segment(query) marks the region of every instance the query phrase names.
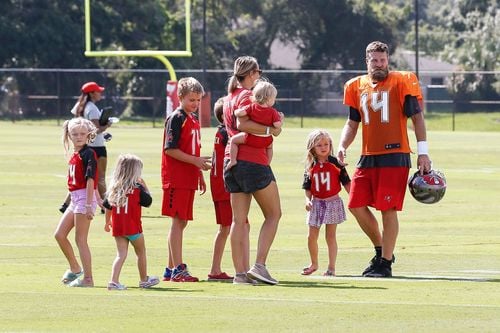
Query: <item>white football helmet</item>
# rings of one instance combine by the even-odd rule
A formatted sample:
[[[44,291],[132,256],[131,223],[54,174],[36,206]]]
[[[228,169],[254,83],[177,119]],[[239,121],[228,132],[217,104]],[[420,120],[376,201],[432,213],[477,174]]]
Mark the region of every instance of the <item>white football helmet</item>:
[[[436,203],[442,199],[445,193],[447,185],[445,177],[443,173],[434,169],[429,172],[421,176],[419,171],[415,172],[409,179],[408,184],[410,192],[415,199],[421,203],[430,204]]]

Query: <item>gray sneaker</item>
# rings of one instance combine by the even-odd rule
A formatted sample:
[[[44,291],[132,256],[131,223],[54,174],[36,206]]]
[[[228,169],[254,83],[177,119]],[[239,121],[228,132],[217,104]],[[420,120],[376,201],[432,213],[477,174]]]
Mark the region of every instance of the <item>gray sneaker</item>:
[[[276,279],[272,278],[267,269],[265,265],[255,263],[253,266],[247,273],[249,277],[265,283],[267,284],[274,285],[278,284],[278,282]]]
[[[248,277],[246,273],[236,273],[233,279],[233,284],[246,285],[256,285],[257,283],[258,282],[254,280],[249,277]]]

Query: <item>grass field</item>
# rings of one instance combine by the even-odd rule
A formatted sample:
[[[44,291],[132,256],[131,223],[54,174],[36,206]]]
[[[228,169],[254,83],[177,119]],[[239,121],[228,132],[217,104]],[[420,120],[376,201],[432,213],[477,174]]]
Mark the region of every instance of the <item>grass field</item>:
[[[212,242],[216,230],[210,193],[195,198],[195,221],[190,224],[185,233],[184,257],[192,272],[204,281],[192,284],[162,283],[151,291],[136,288],[139,279],[132,250],[121,274],[121,282],[130,287],[125,292],[111,292],[106,289],[115,252],[115,243],[111,236],[103,231],[103,216],[94,219],[89,241],[93,256],[95,289],[72,289],[60,284],[60,277],[68,266],[52,235],[60,215],[57,210],[65,194],[66,164],[60,140],[61,129],[53,123],[22,122],[14,124],[0,121],[0,221],[3,231],[0,235],[0,331],[19,332],[144,332],[148,331],[211,332],[477,332],[500,332],[500,178],[500,133],[497,129],[449,132],[428,123],[431,156],[435,167],[445,172],[448,182],[448,190],[443,200],[435,205],[418,204],[408,193],[404,212],[400,215],[401,225],[392,279],[368,279],[358,277],[372,255],[372,247],[352,217],[338,228],[339,253],[336,278],[323,278],[319,272],[309,278],[299,275],[301,268],[309,262],[306,241],[307,231],[301,186],[305,139],[310,128],[301,129],[292,122],[275,142],[274,169],[280,189],[283,216],[268,262],[270,272],[281,281],[277,286],[239,286],[205,281],[211,262]],[[119,152],[137,153],[145,161],[144,176],[153,193],[153,206],[144,210],[143,224],[148,253],[149,274],[161,276],[166,260],[166,237],[170,222],[161,216],[160,157],[162,129],[149,126],[126,126],[121,123],[112,128],[113,140],[108,144],[110,172]],[[251,240],[253,257],[261,218],[258,207],[253,207],[250,218],[252,227]],[[202,154],[210,156],[214,128],[202,129],[203,143]],[[327,127],[337,141],[341,125],[311,120],[304,125]],[[348,170],[352,173],[359,151],[359,140],[350,149]],[[327,262],[325,242],[320,238],[320,271],[325,271]],[[228,246],[222,268],[233,273]]]

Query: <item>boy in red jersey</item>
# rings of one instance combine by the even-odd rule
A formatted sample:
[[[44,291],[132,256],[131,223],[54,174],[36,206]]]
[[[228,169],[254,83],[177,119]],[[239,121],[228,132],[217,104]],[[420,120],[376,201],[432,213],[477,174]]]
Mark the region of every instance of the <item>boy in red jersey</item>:
[[[223,110],[224,98],[220,97],[216,102],[214,106],[214,116],[220,122],[215,135],[214,144],[214,148],[212,158],[212,165],[210,175],[210,184],[212,199],[214,204],[216,219],[219,228],[214,241],[214,245],[212,265],[210,272],[208,275],[208,281],[232,281],[233,277],[222,271],[221,266],[222,257],[224,252],[225,245],[230,231],[232,220],[232,210],[230,200],[230,194],[225,189],[223,175],[224,154],[228,140],[228,135],[225,127],[223,123]]]
[[[388,71],[389,53],[388,46],[381,42],[376,41],[369,44],[366,49],[366,61],[368,74],[359,76],[346,82],[344,90],[344,104],[350,108],[349,117],[342,132],[337,155],[340,162],[344,162],[346,151],[355,138],[359,124],[362,123],[362,155],[357,165],[352,181],[348,206],[362,229],[374,245],[376,254],[362,274],[367,277],[392,277],[393,254],[399,229],[397,212],[402,210],[409,170],[411,166],[409,142],[407,132],[407,119],[411,118],[414,126],[418,149],[417,165],[421,173],[431,171],[431,163],[428,153],[425,123],[421,105],[422,96],[417,77],[411,72]],[[380,232],[377,220],[368,205],[382,212],[383,232]]]
[[[179,79],[177,92],[181,106],[167,117],[165,125],[161,172],[163,192],[162,215],[169,216],[173,219],[168,238],[169,257],[163,280],[178,282],[197,282],[198,278],[191,276],[187,269],[187,265],[183,262],[182,251],[183,232],[189,220],[193,220],[193,212],[194,192],[199,189],[202,195],[206,190],[206,185],[203,177],[202,170],[210,170],[210,157],[200,157],[201,140],[200,133],[200,124],[194,114],[199,107],[204,90],[201,84],[193,77]]]

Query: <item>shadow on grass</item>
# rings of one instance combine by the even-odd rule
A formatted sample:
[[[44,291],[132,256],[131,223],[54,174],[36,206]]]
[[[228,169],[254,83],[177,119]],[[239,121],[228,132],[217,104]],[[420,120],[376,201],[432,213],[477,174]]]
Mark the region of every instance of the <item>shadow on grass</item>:
[[[169,287],[155,287],[157,286],[151,288],[129,287],[127,288],[129,289],[137,289],[146,292],[164,291],[180,293],[187,292],[191,293],[195,292],[199,293],[200,292],[204,292],[204,290],[185,289]]]
[[[393,280],[400,281],[446,281],[479,282],[491,282],[496,283],[500,282],[500,279],[496,278],[476,277],[464,277],[442,276],[403,276],[405,275],[397,276],[393,276],[390,278],[372,278],[364,277],[357,275],[338,275],[337,278],[352,278],[357,280],[370,281],[389,281]]]
[[[368,287],[354,286],[344,282],[332,279],[332,282],[320,281],[319,282],[313,281],[280,281],[277,287],[294,288],[325,288],[332,289],[330,288],[339,289],[354,289],[371,290],[369,289],[376,290],[383,290],[388,289],[383,287],[374,287],[372,286]]]
[[[478,278],[470,277],[456,277],[436,276],[394,276],[390,279],[397,280],[402,280],[425,281],[452,281],[475,282],[493,282],[497,283],[500,282],[500,279],[492,278],[476,277]]]

